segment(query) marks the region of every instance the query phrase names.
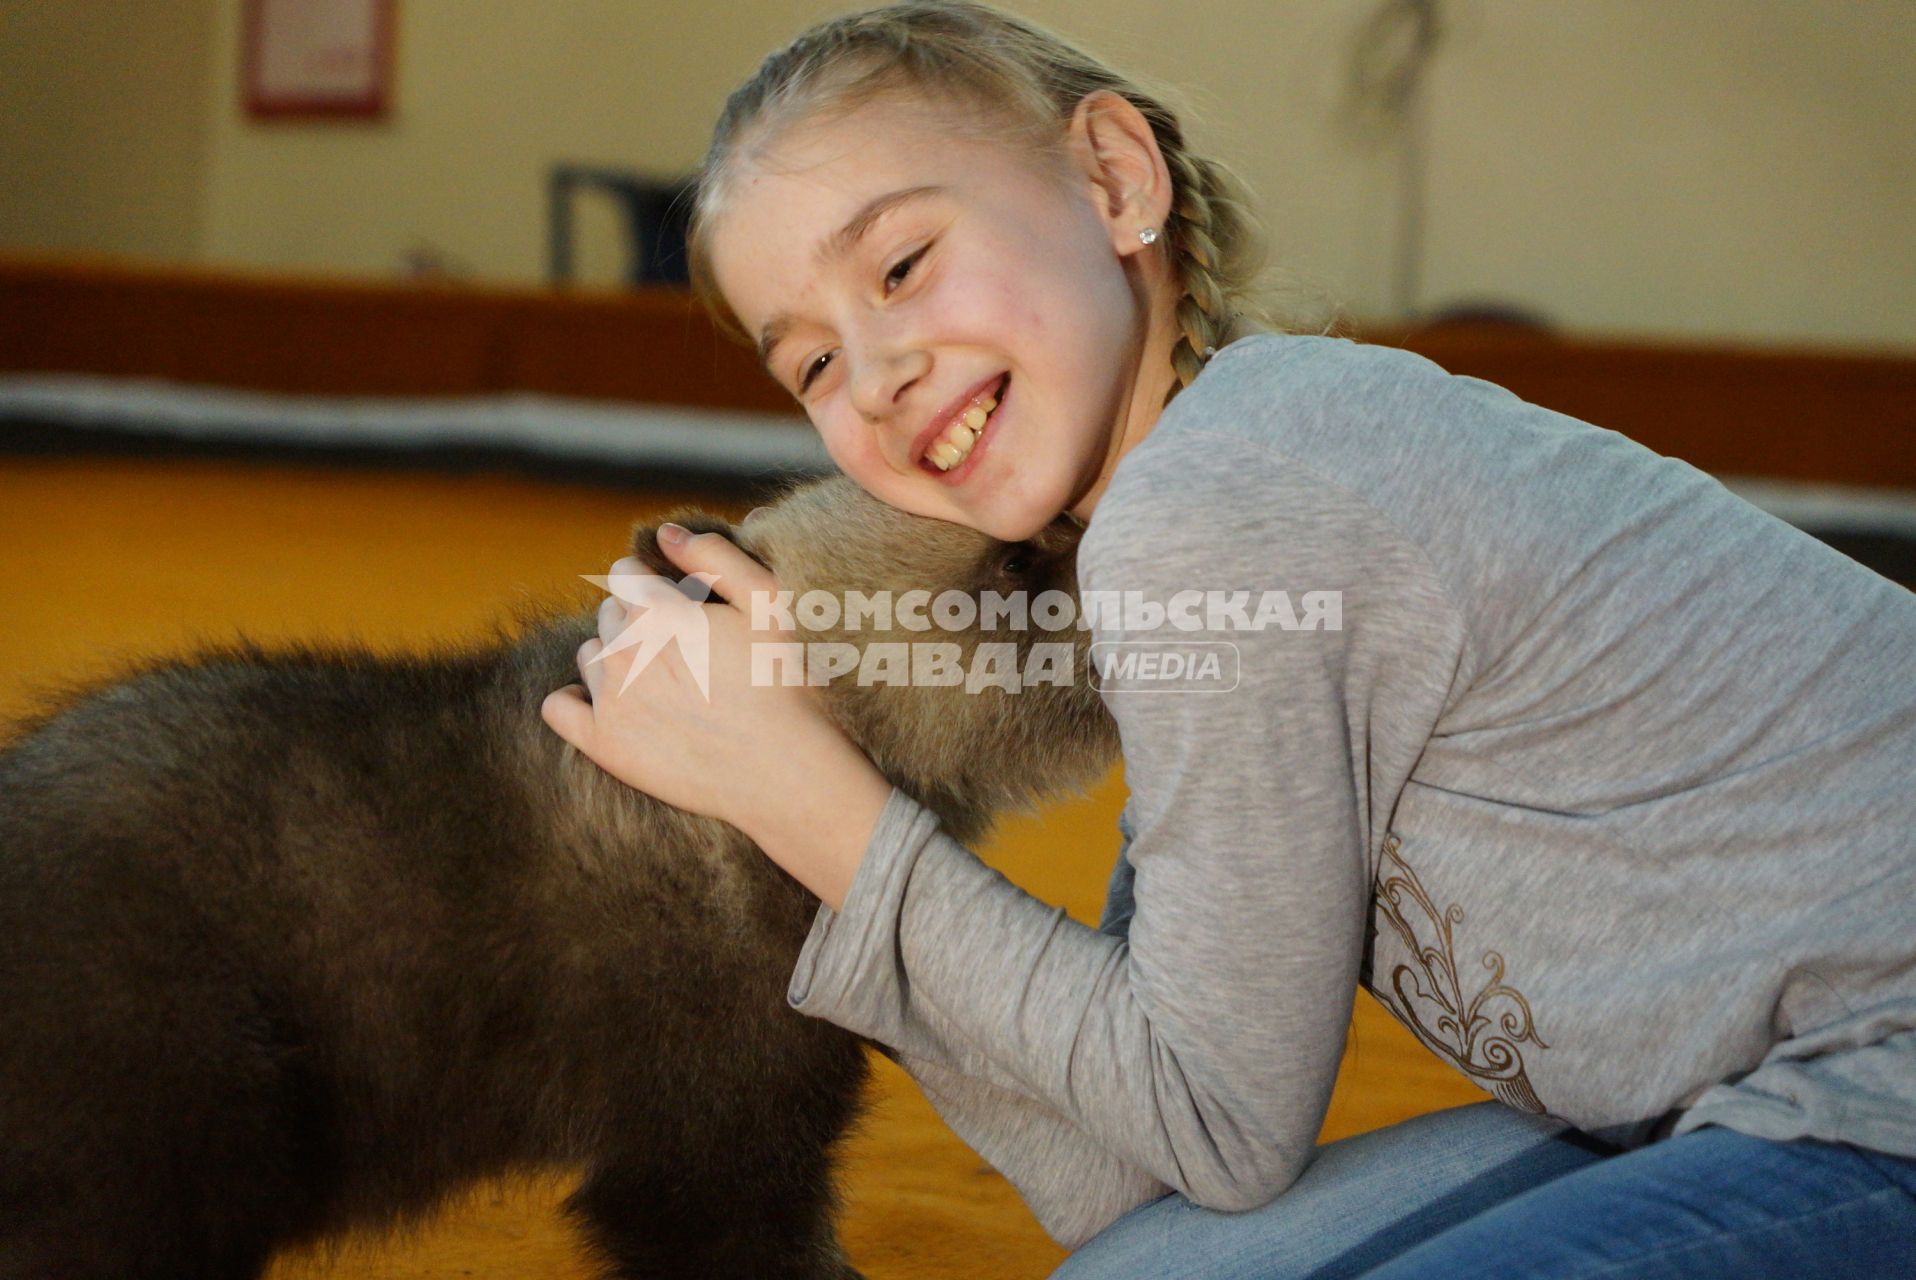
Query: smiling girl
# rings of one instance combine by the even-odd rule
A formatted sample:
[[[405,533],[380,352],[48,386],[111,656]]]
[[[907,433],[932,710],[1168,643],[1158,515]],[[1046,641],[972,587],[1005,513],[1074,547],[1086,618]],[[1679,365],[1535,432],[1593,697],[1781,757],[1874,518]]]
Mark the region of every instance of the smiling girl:
[[[696,284],[722,326],[756,348],[853,480],[891,506],[1019,541],[1063,517],[1081,523],[1080,584],[1127,607],[1095,621],[1099,640],[1229,646],[1233,680],[1208,688],[1103,687],[1123,740],[1131,797],[1101,927],[1084,928],[986,868],[848,743],[807,688],[752,685],[746,596],[778,584],[721,537],[660,534],[674,564],[716,578],[708,702],[673,652],[630,675],[631,651],[602,654],[628,615],[616,606],[544,713],[551,727],[627,784],[738,826],[823,903],[787,993],[792,1006],[890,1045],[956,1132],[1007,1175],[1070,1257],[1059,1276],[1881,1276],[1916,1265],[1916,785],[1916,597],[1738,499],[1694,468],[1401,351],[1284,331],[1250,292],[1258,245],[1243,193],[1220,166],[1191,153],[1170,110],[1090,55],[1020,19],[974,3],[897,5],[824,22],[773,54],[727,102],[701,176],[692,240]],[[1359,984],[1495,1099],[1316,1147]],[[1178,604],[1277,592],[1335,602],[1301,627]]]

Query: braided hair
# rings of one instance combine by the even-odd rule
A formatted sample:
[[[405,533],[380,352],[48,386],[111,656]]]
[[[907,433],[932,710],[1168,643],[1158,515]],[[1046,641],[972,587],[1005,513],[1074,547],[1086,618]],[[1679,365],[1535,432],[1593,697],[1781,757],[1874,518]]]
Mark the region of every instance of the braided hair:
[[[717,287],[710,256],[710,227],[737,156],[748,137],[763,137],[798,119],[847,114],[888,93],[907,88],[973,104],[978,111],[953,113],[952,129],[1035,150],[1056,146],[1079,101],[1099,90],[1120,94],[1149,122],[1172,179],[1172,210],[1153,251],[1168,253],[1181,293],[1175,310],[1179,336],[1171,355],[1175,373],[1165,403],[1196,378],[1213,352],[1247,333],[1285,329],[1258,288],[1267,251],[1248,188],[1225,164],[1189,151],[1177,115],[1162,99],[1091,54],[1028,21],[972,0],[907,0],[822,21],[767,57],[752,77],[728,96],[699,172],[687,243],[693,289],[722,331],[750,341]]]

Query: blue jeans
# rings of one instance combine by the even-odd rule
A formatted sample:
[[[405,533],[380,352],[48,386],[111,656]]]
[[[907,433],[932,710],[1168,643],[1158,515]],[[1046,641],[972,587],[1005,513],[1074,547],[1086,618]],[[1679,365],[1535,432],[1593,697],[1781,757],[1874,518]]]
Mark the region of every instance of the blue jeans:
[[[1493,1101],[1455,1108],[1323,1146],[1297,1182],[1269,1205],[1243,1213],[1206,1211],[1175,1192],[1130,1211],[1068,1258],[1052,1280],[1464,1280],[1557,1280],[1718,1277],[1835,1280],[1916,1277],[1916,1161],[1818,1140],[1771,1141],[1709,1126],[1619,1155],[1551,1118],[1525,1114]]]

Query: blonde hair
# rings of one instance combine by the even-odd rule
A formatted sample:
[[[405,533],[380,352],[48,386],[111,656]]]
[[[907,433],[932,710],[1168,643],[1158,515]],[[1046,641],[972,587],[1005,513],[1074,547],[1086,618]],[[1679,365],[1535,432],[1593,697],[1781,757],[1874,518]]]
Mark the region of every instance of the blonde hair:
[[[1056,148],[1079,101],[1100,89],[1120,94],[1148,120],[1172,179],[1172,210],[1158,242],[1170,254],[1182,292],[1175,311],[1180,337],[1171,354],[1176,376],[1165,403],[1197,377],[1210,352],[1250,332],[1285,330],[1259,285],[1266,258],[1265,239],[1247,186],[1224,164],[1190,151],[1177,115],[1156,95],[1068,41],[1026,20],[970,0],[910,0],[822,21],[767,57],[752,77],[728,96],[700,170],[687,241],[692,287],[720,329],[748,343],[752,341],[717,288],[710,260],[710,223],[735,154],[749,130],[771,131],[800,119],[841,115],[901,89],[968,103],[978,110],[954,115],[948,126],[967,135],[1032,149]]]

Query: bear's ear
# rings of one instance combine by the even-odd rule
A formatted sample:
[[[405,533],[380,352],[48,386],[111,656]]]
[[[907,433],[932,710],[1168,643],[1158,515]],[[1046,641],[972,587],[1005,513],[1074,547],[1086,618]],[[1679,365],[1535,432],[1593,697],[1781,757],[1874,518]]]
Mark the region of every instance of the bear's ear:
[[[724,519],[695,509],[669,511],[658,523],[633,525],[631,547],[632,554],[649,572],[678,581],[684,573],[669,561],[657,544],[657,530],[662,523],[676,523],[695,533],[717,532],[736,542],[737,538],[732,524]]]

